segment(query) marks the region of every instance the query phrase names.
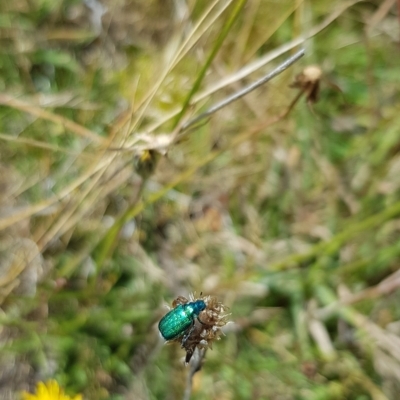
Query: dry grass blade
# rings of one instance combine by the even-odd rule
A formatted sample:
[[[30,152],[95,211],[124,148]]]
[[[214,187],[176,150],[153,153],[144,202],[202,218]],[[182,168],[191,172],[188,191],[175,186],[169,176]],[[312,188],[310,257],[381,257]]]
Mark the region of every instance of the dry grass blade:
[[[43,109],[27,103],[21,100],[16,99],[9,95],[1,94],[0,97],[0,104],[6,106],[14,108],[25,112],[42,119],[50,121],[54,123],[62,125],[66,129],[74,133],[79,136],[89,139],[96,143],[103,143],[103,138],[102,138],[94,132],[80,125],[75,122],[64,117],[50,112]]]
[[[57,146],[52,145],[48,143],[43,142],[32,139],[20,137],[13,137],[6,134],[0,133],[0,139],[6,141],[14,142],[18,144],[35,147],[50,150],[55,152],[59,152],[79,157],[88,158],[93,158],[93,156],[89,154],[82,152],[78,153],[68,149]]]
[[[194,103],[202,100],[210,96],[221,89],[241,80],[258,70],[270,62],[289,51],[305,43],[310,38],[318,34],[337,19],[342,14],[349,8],[358,3],[366,0],[351,0],[353,1],[346,2],[340,7],[336,9],[320,24],[312,28],[303,36],[293,40],[270,52],[255,61],[250,63],[231,76],[227,76],[214,85],[195,96]]]
[[[332,23],[347,10],[356,4],[366,0],[350,0],[352,1],[346,2],[335,10],[321,23],[313,28],[303,37],[295,39],[268,53],[262,57],[242,68],[235,73],[220,80],[193,97],[192,102],[192,106],[208,98],[213,94],[220,90],[229,86],[243,79],[261,68],[267,64],[291,50],[302,45],[310,38],[316,35],[322,31]],[[153,132],[179,114],[179,109],[176,109],[165,117],[160,119],[156,122],[147,127],[147,132]]]
[[[162,84],[168,75],[184,57],[191,48],[200,40],[203,35],[207,33],[207,30],[225,10],[230,5],[231,1],[229,1],[217,12],[213,13],[220,0],[216,0],[206,9],[198,21],[191,30],[186,39],[175,53],[175,54],[162,71],[159,77],[142,101],[138,103],[137,108],[139,110],[135,119],[135,124],[132,125],[131,130],[132,131],[134,125],[138,124],[140,120],[144,117],[146,111],[157,94]],[[210,14],[211,16],[210,21],[205,25],[204,22]],[[179,113],[177,111],[170,119]],[[152,132],[153,128],[147,131]]]
[[[179,125],[182,118],[185,114],[188,109],[192,99],[197,91],[198,91],[207,71],[218,52],[228,34],[231,30],[234,24],[239,17],[246,3],[246,0],[238,0],[231,14],[217,37],[214,45],[212,48],[210,53],[206,59],[204,64],[197,76],[189,93],[183,103],[182,108],[174,120],[173,127],[174,129]]]
[[[90,180],[92,176],[96,175],[100,171],[105,171],[117,156],[114,152],[114,154],[108,153],[108,157],[103,157],[99,156],[89,167],[84,173],[64,188],[58,193],[50,198],[16,211],[12,214],[4,217],[0,219],[0,230],[2,230],[36,214],[45,210],[45,209],[55,205],[60,205],[61,201],[72,193],[78,188]]]
[[[334,302],[316,312],[316,315],[320,318],[324,320],[328,318],[334,313],[336,313],[339,308],[346,305],[350,305],[364,300],[373,299],[388,295],[399,289],[400,285],[400,271],[396,271],[377,285],[363,290],[358,293],[353,294],[348,292],[346,289],[346,294],[336,302]]]
[[[351,314],[351,318],[352,322],[356,327],[360,329],[370,337],[376,344],[378,346],[390,354],[400,363],[400,337],[386,331],[375,324],[363,315],[352,310]]]

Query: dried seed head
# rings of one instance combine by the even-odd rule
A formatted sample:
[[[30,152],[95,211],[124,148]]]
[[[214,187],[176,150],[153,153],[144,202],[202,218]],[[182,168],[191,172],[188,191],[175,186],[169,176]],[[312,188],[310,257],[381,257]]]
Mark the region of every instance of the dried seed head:
[[[136,171],[142,178],[146,179],[154,173],[155,169],[160,158],[160,154],[156,150],[150,149],[146,149],[139,154],[134,157],[134,166]]]
[[[189,300],[182,296],[178,296],[172,303],[172,307],[175,308],[179,305],[181,304],[185,304],[189,302]]]
[[[295,77],[295,81],[289,87],[297,88],[301,89],[305,94],[308,102],[315,103],[318,99],[319,93],[319,89],[320,81],[322,77],[322,71],[320,67],[316,65],[309,65],[299,74]]]
[[[186,351],[186,363],[189,362],[196,348],[203,349],[212,348],[212,342],[220,339],[220,338],[223,333],[221,329],[228,321],[227,320],[228,315],[225,313],[227,309],[215,296],[206,296],[195,299],[194,296],[190,296],[190,301],[202,300],[206,303],[206,307],[199,315],[198,320],[196,319],[188,335],[176,339]],[[185,298],[180,296],[174,300],[172,305],[175,307],[180,304],[184,304],[189,301]]]

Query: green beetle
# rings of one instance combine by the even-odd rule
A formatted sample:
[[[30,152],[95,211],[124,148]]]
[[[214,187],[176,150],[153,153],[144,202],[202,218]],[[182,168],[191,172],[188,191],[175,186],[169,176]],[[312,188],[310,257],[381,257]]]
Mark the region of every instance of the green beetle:
[[[206,303],[202,300],[197,300],[197,301],[181,304],[169,311],[160,321],[158,325],[159,330],[162,336],[166,340],[171,340],[176,339],[182,336],[185,336],[184,340],[189,337],[196,318],[201,322],[198,317],[201,312],[206,308]]]

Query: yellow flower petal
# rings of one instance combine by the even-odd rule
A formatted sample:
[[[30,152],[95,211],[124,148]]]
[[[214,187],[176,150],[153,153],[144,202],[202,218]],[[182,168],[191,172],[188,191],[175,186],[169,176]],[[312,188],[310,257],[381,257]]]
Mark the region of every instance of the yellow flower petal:
[[[58,384],[55,380],[49,380],[47,384],[48,393],[51,399],[53,397],[57,399],[62,396],[63,396],[63,392],[60,388]]]
[[[30,394],[26,392],[22,392],[22,399],[25,400],[82,400],[82,395],[77,395],[72,398],[64,394],[64,391],[58,384],[55,380],[50,380],[46,383],[40,382],[39,381],[36,387],[36,394]]]

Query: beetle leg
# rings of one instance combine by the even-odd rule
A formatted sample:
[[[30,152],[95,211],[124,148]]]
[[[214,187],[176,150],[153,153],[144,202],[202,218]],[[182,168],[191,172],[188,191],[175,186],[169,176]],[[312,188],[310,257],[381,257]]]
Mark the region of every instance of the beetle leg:
[[[181,342],[182,347],[184,347],[186,343],[186,342],[190,336],[193,331],[195,326],[194,321],[193,323],[188,332],[189,333],[186,333],[183,337],[182,341]]]
[[[198,315],[197,320],[203,325],[208,325],[204,323],[200,320],[199,316]]]

